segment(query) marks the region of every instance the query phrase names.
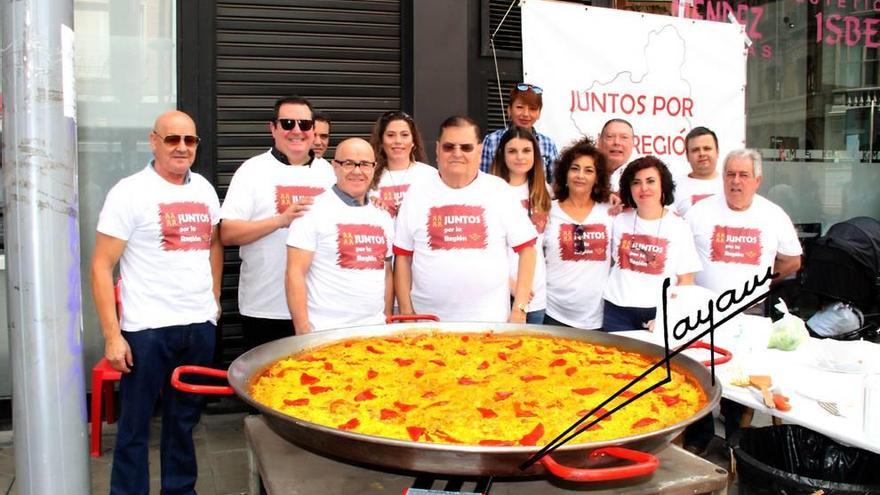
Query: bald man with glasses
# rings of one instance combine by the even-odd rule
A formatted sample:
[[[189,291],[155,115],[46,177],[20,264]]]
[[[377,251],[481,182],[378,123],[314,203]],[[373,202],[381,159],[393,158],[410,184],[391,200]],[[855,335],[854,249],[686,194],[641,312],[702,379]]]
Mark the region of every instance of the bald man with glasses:
[[[143,170],[119,181],[108,193],[99,217],[92,266],[93,297],[105,342],[105,357],[113,368],[122,372],[120,387],[121,414],[113,457],[110,494],[149,493],[148,448],[151,416],[162,394],[161,487],[162,493],[193,493],[198,473],[192,431],[199,420],[203,401],[197,396],[175,390],[169,385],[173,368],[181,363],[210,366],[214,351],[223,255],[218,233],[219,201],[213,187],[204,177],[190,171],[199,142],[194,121],[184,112],[168,111],[157,119],[149,138],[154,158]],[[117,263],[120,269],[119,302],[115,296],[113,273]]]
[[[238,245],[241,261],[238,296],[245,350],[273,340],[295,334],[285,294],[283,266],[286,262],[286,240],[291,222],[307,212],[315,197],[323,193],[335,183],[335,175],[331,166],[326,160],[316,157],[312,149],[315,136],[314,111],[309,101],[296,95],[277,99],[268,128],[273,138],[273,146],[267,151],[245,161],[234,174],[221,209],[220,234],[225,245]]]

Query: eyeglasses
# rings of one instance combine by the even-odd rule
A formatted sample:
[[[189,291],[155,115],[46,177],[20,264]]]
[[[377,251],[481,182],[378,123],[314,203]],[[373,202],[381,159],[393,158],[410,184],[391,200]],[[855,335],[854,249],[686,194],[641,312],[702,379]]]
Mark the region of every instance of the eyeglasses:
[[[442,151],[446,153],[450,153],[454,152],[456,148],[460,148],[463,153],[469,153],[474,151],[477,145],[470,143],[461,144],[451,143],[442,143],[441,146]]]
[[[584,226],[579,224],[574,226],[573,231],[573,250],[575,255],[581,255],[586,253],[585,234]]]
[[[277,123],[280,125],[283,130],[288,131],[292,130],[297,124],[300,130],[304,132],[308,131],[312,129],[314,125],[314,119],[277,119]]]
[[[515,88],[519,91],[530,91],[540,96],[543,92],[542,88],[531,84],[525,83],[518,83]]]
[[[152,132],[163,141],[166,145],[174,147],[178,146],[182,140],[186,147],[196,147],[200,142],[200,137],[193,135],[185,135],[171,134],[164,136],[155,131]]]
[[[363,169],[369,170],[373,170],[376,166],[378,162],[364,160],[360,161],[348,160],[341,160],[332,160],[339,165],[343,170],[348,171],[352,171],[356,167]]]

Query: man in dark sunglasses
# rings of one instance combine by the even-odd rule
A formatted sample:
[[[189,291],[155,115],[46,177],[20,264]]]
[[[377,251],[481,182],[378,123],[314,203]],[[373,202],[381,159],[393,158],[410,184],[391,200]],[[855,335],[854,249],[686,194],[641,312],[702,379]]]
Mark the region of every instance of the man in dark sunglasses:
[[[121,372],[120,396],[122,407],[112,465],[110,493],[148,493],[151,485],[148,463],[149,430],[152,415],[161,393],[163,406],[161,459],[175,459],[161,464],[161,492],[193,493],[198,471],[191,431],[200,418],[203,401],[195,395],[180,392],[167,385],[173,367],[181,363],[208,366],[213,359],[224,253],[218,235],[219,201],[212,185],[203,176],[190,171],[198,143],[195,122],[184,112],[169,111],[158,118],[149,137],[154,159],[141,171],[118,182],[107,195],[99,217],[92,266],[92,291],[105,342],[104,356],[113,368]],[[114,288],[114,268],[119,265],[121,279]]]
[[[401,314],[435,314],[445,321],[484,321],[524,323],[532,285],[536,256],[535,245],[537,233],[526,212],[503,179],[479,172],[480,128],[471,118],[453,115],[442,123],[436,148],[439,176],[414,184],[409,190],[397,216],[394,246],[395,261],[394,286]],[[515,288],[512,292],[509,280],[508,249],[520,254]]]
[[[220,232],[225,245],[240,245],[239,253],[242,263],[240,272],[238,300],[245,350],[278,338],[293,335],[294,331],[285,296],[283,268],[286,262],[286,241],[289,225],[309,209],[314,197],[322,193],[336,182],[332,167],[326,160],[316,157],[311,148],[315,138],[315,124],[313,108],[308,100],[297,96],[289,96],[276,101],[271,119],[268,124],[274,143],[269,150],[245,161],[238,169],[233,177],[222,206]]]
[[[557,147],[550,137],[540,133],[534,128],[534,124],[540,117],[543,104],[542,96],[543,92],[542,88],[528,83],[518,83],[511,88],[507,110],[508,120],[508,125],[523,127],[533,133],[538,141],[545,169],[545,176],[548,184],[553,177],[552,170],[553,162],[558,158],[559,154]],[[488,172],[502,136],[507,129],[499,129],[489,134],[484,138],[480,168],[484,172]]]

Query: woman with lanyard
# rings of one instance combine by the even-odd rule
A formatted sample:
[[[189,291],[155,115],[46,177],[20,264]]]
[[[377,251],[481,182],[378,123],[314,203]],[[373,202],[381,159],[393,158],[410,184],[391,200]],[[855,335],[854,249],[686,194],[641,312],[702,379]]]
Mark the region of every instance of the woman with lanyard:
[[[551,198],[546,186],[543,163],[538,142],[534,135],[527,129],[519,126],[510,126],[502,136],[490,167],[490,173],[503,179],[510,185],[512,192],[521,203],[538,232],[538,238],[535,246],[537,253],[532,290],[532,297],[526,310],[526,324],[543,324],[546,305],[546,272],[542,244]],[[512,293],[516,283],[515,279],[518,267],[518,255],[510,248],[508,254],[510,266],[510,285]]]
[[[374,125],[370,141],[375,153],[377,164],[375,175],[378,181],[378,191],[370,198],[378,206],[387,211],[395,219],[401,202],[410,186],[426,177],[436,176],[438,170],[422,162],[426,159],[425,150],[420,133],[411,116],[401,111],[390,111],[383,114]]]
[[[554,168],[553,186],[556,199],[551,205],[545,239],[545,248],[547,268],[547,308],[544,323],[592,330],[602,328],[603,292],[610,268],[610,249],[612,217],[609,213],[610,188],[606,156],[598,150],[592,140],[585,138],[564,149]]]
[[[618,215],[613,222],[612,256],[614,262],[604,294],[605,302],[603,320],[604,331],[616,331],[649,328],[655,317],[657,307],[660,303],[664,279],[671,278],[671,285],[693,285],[694,273],[702,269],[694,244],[692,234],[686,222],[665,207],[674,202],[674,184],[667,166],[655,156],[646,156],[633,161],[625,169],[620,180],[621,202],[630,209]]]

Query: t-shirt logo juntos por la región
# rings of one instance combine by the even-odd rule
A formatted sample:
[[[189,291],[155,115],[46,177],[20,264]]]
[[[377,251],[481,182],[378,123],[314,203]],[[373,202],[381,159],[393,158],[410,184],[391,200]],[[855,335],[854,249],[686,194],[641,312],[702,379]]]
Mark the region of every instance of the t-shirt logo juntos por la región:
[[[276,213],[281,214],[288,208],[295,203],[299,202],[303,197],[314,197],[324,192],[325,189],[321,187],[305,186],[287,186],[277,185],[275,188],[275,197]]]
[[[204,203],[192,202],[179,202],[175,203],[159,203],[159,220],[161,235],[161,246],[164,251],[206,250],[210,248],[212,229],[211,219],[208,206]]]
[[[559,245],[560,259],[564,261],[605,261],[608,247],[608,238],[606,226],[601,224],[576,225],[572,224],[561,224],[559,230]]]
[[[402,184],[398,185],[386,186],[379,187],[379,206],[389,213],[394,218],[396,218],[402,200],[409,188],[410,184]]]
[[[716,225],[713,230],[710,261],[717,262],[756,265],[760,264],[761,249],[761,233],[759,229],[753,228]]]
[[[710,197],[714,195],[714,194],[709,193],[711,194],[693,194],[691,197],[691,204],[694,205],[698,203],[698,202],[702,200]]]
[[[480,206],[460,205],[447,205],[429,208],[427,230],[429,247],[433,250],[471,249],[485,249],[487,245],[487,230],[484,208]]]
[[[387,250],[387,240],[381,227],[372,225],[350,224],[337,224],[337,265],[342,268],[359,270],[384,269],[385,258]]]
[[[618,254],[621,269],[653,275],[658,275],[664,272],[668,249],[668,240],[648,235],[623,233],[621,239]]]

